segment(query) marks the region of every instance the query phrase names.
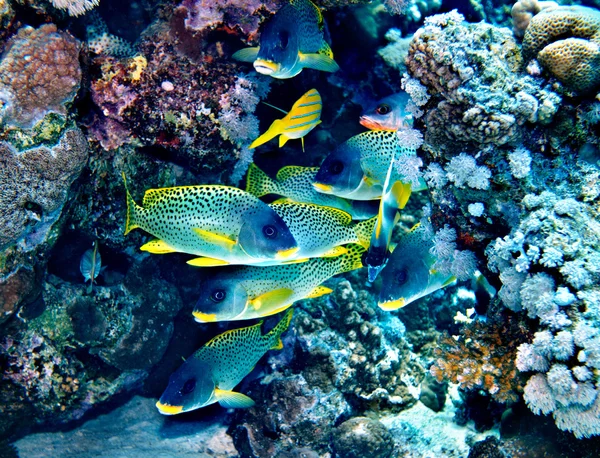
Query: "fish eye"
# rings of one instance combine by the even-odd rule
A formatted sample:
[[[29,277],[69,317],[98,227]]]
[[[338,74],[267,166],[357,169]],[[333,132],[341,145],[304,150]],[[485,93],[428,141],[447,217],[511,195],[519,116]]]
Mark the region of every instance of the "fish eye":
[[[343,170],[344,169],[344,165],[341,161],[337,160],[339,161],[334,161],[330,164],[329,169],[330,173],[336,175],[340,174]]]
[[[380,104],[376,109],[376,113],[381,115],[385,115],[389,113],[391,110],[390,106],[386,104]]]
[[[395,279],[398,285],[402,285],[407,282],[408,276],[406,270],[402,269],[402,270],[397,271],[395,275]]]
[[[224,300],[226,296],[226,292],[224,290],[220,289],[219,289],[217,290],[216,290],[211,294],[210,299],[214,302],[220,302]]]
[[[281,31],[279,35],[281,47],[284,49],[287,48],[289,40],[289,33],[286,31]]]
[[[196,384],[196,380],[194,379],[188,379],[184,384],[180,392],[182,395],[186,395],[194,391]]]
[[[277,235],[277,230],[274,226],[270,225],[267,225],[263,227],[263,233],[267,238],[272,239],[276,237]]]

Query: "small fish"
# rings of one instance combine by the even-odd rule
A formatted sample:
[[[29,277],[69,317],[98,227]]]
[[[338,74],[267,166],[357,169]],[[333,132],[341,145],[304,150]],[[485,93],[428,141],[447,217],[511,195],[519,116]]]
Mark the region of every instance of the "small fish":
[[[80,271],[84,278],[84,282],[90,281],[86,291],[89,295],[92,291],[94,282],[101,272],[101,256],[98,250],[98,241],[96,240],[93,244],[93,248],[85,251],[80,260]]]
[[[433,245],[429,232],[419,223],[406,234],[402,236],[398,244],[393,251],[386,266],[381,272],[382,282],[378,303],[379,307],[385,310],[395,310],[448,285],[455,281],[455,277],[449,274],[443,275],[432,268],[436,260],[435,256],[429,252]]]
[[[160,413],[166,415],[173,415],[201,408],[218,402],[224,408],[247,408],[254,405],[254,401],[249,397],[233,390],[254,367],[267,351],[282,349],[281,335],[288,329],[294,310],[290,309],[273,329],[264,335],[261,330],[262,321],[252,326],[228,331],[213,338],[184,362],[170,377],[168,385],[156,405]]]
[[[289,201],[309,203],[337,208],[350,214],[353,220],[363,220],[376,216],[379,206],[376,201],[355,201],[342,198],[329,194],[318,192],[313,185],[319,167],[286,166],[278,171],[275,179],[271,178],[253,163],[249,166],[246,182],[246,191],[258,197],[270,194],[285,196]]]
[[[143,206],[137,205],[127,190],[127,216],[125,234],[136,228],[140,228],[158,238],[142,245],[141,250],[156,254],[179,252],[201,256],[206,265],[251,264],[275,259],[284,260],[294,255],[299,249],[291,233],[279,215],[266,204],[250,194],[233,187],[210,185],[202,186],[186,186],[146,190],[143,200]]]
[[[203,283],[199,299],[192,314],[198,322],[210,322],[244,320],[268,316],[284,310],[298,300],[322,296],[330,293],[331,289],[319,285],[333,276],[362,267],[361,258],[366,249],[357,243],[345,246],[347,252],[336,257],[311,258],[304,262],[264,267],[250,266],[233,267],[220,270]]]
[[[333,59],[333,53],[328,43],[328,35],[323,17],[318,7],[309,0],[290,0],[288,4],[284,5],[265,25],[261,33],[259,47],[245,48],[234,53],[232,57],[238,61],[247,62],[253,62],[254,67],[257,72],[280,79],[292,78],[301,72],[304,67],[329,72],[335,72],[340,68]]]
[[[304,150],[304,136],[317,126],[321,121],[322,100],[319,92],[315,89],[311,89],[295,102],[291,109],[288,113],[282,110],[286,115],[284,118],[275,120],[266,132],[253,141],[249,148],[253,149],[269,141],[279,134],[279,147],[282,148],[289,139],[301,139],[303,152]]]
[[[340,145],[324,160],[316,176],[313,184],[317,191],[355,200],[369,200],[381,198],[385,181],[389,170],[391,161],[403,155],[416,155],[416,150],[401,147],[396,132],[381,131],[369,131],[356,135]],[[413,191],[426,190],[426,185],[422,181]],[[403,179],[397,172],[393,178],[393,182]]]
[[[403,128],[411,128],[413,124],[413,118],[411,114],[406,111],[406,106],[410,98],[406,92],[400,92],[395,94],[385,97],[375,104],[367,108],[360,116],[360,124],[369,129],[376,130],[383,130],[396,131]]]

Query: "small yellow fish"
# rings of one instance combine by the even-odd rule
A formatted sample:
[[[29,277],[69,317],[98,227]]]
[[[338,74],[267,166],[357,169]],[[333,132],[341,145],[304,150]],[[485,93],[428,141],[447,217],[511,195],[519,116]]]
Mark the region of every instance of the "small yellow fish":
[[[252,326],[228,331],[215,337],[192,355],[170,376],[168,385],[156,406],[161,414],[172,415],[193,410],[216,403],[226,408],[247,408],[254,405],[254,401],[249,397],[233,390],[254,367],[267,351],[282,349],[281,334],[287,330],[292,318],[293,312],[291,308],[273,329],[264,335],[261,330],[262,321]]]
[[[281,148],[290,139],[301,139],[303,152],[304,150],[304,136],[317,126],[321,121],[322,100],[319,92],[315,89],[311,89],[295,102],[291,109],[284,118],[275,120],[266,132],[257,138],[249,147],[251,149],[255,148],[269,141],[279,134],[279,147]]]

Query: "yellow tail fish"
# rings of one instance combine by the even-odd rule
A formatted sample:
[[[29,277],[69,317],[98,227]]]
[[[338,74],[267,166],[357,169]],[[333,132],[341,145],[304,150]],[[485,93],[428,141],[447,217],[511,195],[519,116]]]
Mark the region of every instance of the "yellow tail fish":
[[[319,92],[315,89],[311,89],[295,102],[291,109],[284,118],[275,120],[266,132],[257,138],[249,147],[251,149],[255,148],[269,141],[279,135],[279,145],[280,149],[289,139],[301,139],[303,151],[304,149],[304,142],[303,137],[321,122],[320,118],[322,109],[322,100]]]

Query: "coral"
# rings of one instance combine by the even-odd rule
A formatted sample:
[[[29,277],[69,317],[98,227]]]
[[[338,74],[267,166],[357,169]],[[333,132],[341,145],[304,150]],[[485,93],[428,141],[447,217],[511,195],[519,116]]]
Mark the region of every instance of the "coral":
[[[448,180],[454,183],[455,187],[462,188],[465,184],[474,189],[480,189],[485,190],[489,188],[489,180],[491,176],[490,170],[484,166],[477,166],[475,158],[465,153],[462,153],[452,158],[446,167],[446,172]]]
[[[23,266],[7,274],[0,277],[0,325],[18,311],[22,303],[28,300],[37,293],[36,283],[37,283],[36,273],[28,266]]]
[[[538,122],[547,123],[558,109],[560,101],[559,96],[541,86],[540,81],[526,75],[519,74],[522,60],[518,45],[509,31],[485,23],[467,24],[459,13],[453,12],[427,18],[424,26],[415,33],[406,61],[409,75],[417,80],[427,88],[427,92],[436,97],[429,102],[437,105],[428,110],[426,120],[427,128],[426,141],[447,139],[486,144],[502,145],[519,137],[525,124]]]
[[[18,33],[11,41],[0,64],[0,97],[1,105],[0,112],[3,123],[10,125],[27,128],[31,127],[49,113],[58,113],[66,116],[65,105],[72,102],[79,88],[81,77],[79,59],[80,43],[68,33],[59,31],[54,24],[47,24],[35,29],[27,26],[20,29]]]
[[[387,458],[391,456],[394,449],[394,442],[391,435],[385,426],[378,421],[364,417],[354,417],[335,428],[333,435],[333,447],[337,455],[349,458],[359,458],[368,456],[375,458]]]
[[[523,43],[523,55],[527,61],[535,58],[546,69],[569,89],[577,93],[588,93],[600,86],[600,11],[592,8],[576,5],[544,9],[532,18],[525,32]]]
[[[511,170],[512,175],[516,178],[525,178],[529,173],[531,169],[531,155],[527,149],[521,147],[516,149],[512,152],[508,154],[509,165]]]
[[[0,196],[0,216],[4,222],[0,230],[0,248],[4,248],[19,241],[29,250],[45,240],[53,224],[58,220],[63,206],[67,200],[70,186],[79,175],[87,160],[87,143],[81,131],[76,128],[71,128],[64,133],[58,144],[50,147],[40,147],[20,153],[15,152],[6,144],[0,144],[0,183],[3,190]]]
[[[532,17],[544,9],[551,8],[558,6],[557,2],[551,1],[529,0],[518,0],[513,6],[511,12],[513,23],[513,32],[518,37],[523,37]]]
[[[431,267],[445,275],[451,274],[460,281],[469,279],[474,273],[476,269],[477,261],[474,253],[468,250],[458,250],[456,240],[457,237],[456,230],[447,225],[437,231],[433,237],[433,245],[430,251],[436,258],[436,262]],[[430,225],[430,223],[422,221],[421,224],[426,224]],[[430,227],[430,232],[433,233],[433,227]]]
[[[480,321],[474,321],[462,328],[459,339],[446,335],[441,337],[435,350],[436,359],[430,370],[431,374],[439,381],[447,380],[459,384],[460,388],[468,390],[484,390],[495,400],[499,402],[508,402],[517,401],[522,388],[522,381],[517,370],[515,361],[519,345],[527,339],[528,334],[527,327],[516,316],[499,315],[494,317],[487,324]]]
[[[70,16],[75,16],[75,17],[83,15],[98,6],[100,0],[50,0],[54,7],[58,8],[56,9],[66,10]]]

